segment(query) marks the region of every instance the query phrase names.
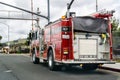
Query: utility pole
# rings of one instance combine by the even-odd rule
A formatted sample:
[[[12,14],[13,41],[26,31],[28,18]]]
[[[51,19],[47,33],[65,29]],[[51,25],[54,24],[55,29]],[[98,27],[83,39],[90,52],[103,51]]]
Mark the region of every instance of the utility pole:
[[[33,12],[33,0],[31,0],[31,12]],[[33,13],[31,14],[32,18],[32,30],[33,28]]]
[[[10,43],[10,34],[9,30],[10,26],[8,24],[1,22],[0,23],[6,25],[8,28],[8,53],[9,55]]]
[[[37,25],[40,29],[40,27],[39,23],[40,19],[37,15],[37,21],[36,19],[37,23]],[[40,14],[39,8],[37,8],[37,14]]]
[[[9,39],[10,37],[9,33],[10,34],[9,32],[9,28],[10,26],[4,23],[2,23],[8,26],[8,53],[9,55],[10,43],[9,41],[11,40]]]
[[[96,0],[96,13],[98,10],[98,0]]]
[[[47,1],[48,13],[48,24],[50,21],[50,0]]]

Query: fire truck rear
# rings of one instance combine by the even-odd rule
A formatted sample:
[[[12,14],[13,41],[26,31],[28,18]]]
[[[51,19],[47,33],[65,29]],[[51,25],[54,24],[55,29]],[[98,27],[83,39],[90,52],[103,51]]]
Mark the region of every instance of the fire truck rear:
[[[66,66],[64,65],[71,66],[80,65],[83,69],[88,70],[94,70],[98,68],[98,66],[105,64],[109,64],[116,63],[112,61],[112,38],[111,31],[112,25],[111,27],[110,19],[113,15],[113,11],[105,11],[103,12],[98,12],[92,15],[88,16],[79,17],[73,16],[73,13],[69,12],[70,13],[65,16],[64,16],[60,19],[45,26],[45,28],[43,29],[37,28],[39,29],[33,30],[30,34],[31,42],[31,46],[32,60],[35,64],[40,62],[47,63],[50,70],[55,70],[57,66],[62,66],[60,65]]]

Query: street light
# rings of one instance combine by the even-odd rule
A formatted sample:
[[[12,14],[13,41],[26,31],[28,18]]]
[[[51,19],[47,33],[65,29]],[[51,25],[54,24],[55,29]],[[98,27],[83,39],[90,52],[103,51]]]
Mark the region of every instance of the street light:
[[[9,25],[5,23],[1,22],[0,23],[6,25],[8,28],[8,55],[9,53],[9,47],[10,49],[9,44],[10,46],[9,39]]]

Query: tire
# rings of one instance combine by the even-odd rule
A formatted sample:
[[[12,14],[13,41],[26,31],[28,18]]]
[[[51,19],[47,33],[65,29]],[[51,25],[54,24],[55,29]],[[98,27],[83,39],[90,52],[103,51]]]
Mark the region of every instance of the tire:
[[[98,68],[98,64],[84,64],[82,67],[83,71],[84,70],[92,71],[97,69]]]
[[[53,54],[53,51],[51,50],[49,51],[48,60],[48,66],[51,71],[54,71],[56,66],[55,65]]]
[[[32,62],[35,64],[39,64],[39,58],[37,58],[34,51],[33,50],[32,57]]]

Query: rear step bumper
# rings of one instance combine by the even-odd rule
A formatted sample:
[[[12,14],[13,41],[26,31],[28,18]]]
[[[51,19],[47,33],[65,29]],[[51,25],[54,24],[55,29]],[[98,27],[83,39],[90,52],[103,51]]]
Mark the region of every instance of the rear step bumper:
[[[61,63],[66,64],[115,64],[115,61],[89,61],[91,60],[87,61],[80,61],[68,60],[67,61],[63,60],[62,61]]]

